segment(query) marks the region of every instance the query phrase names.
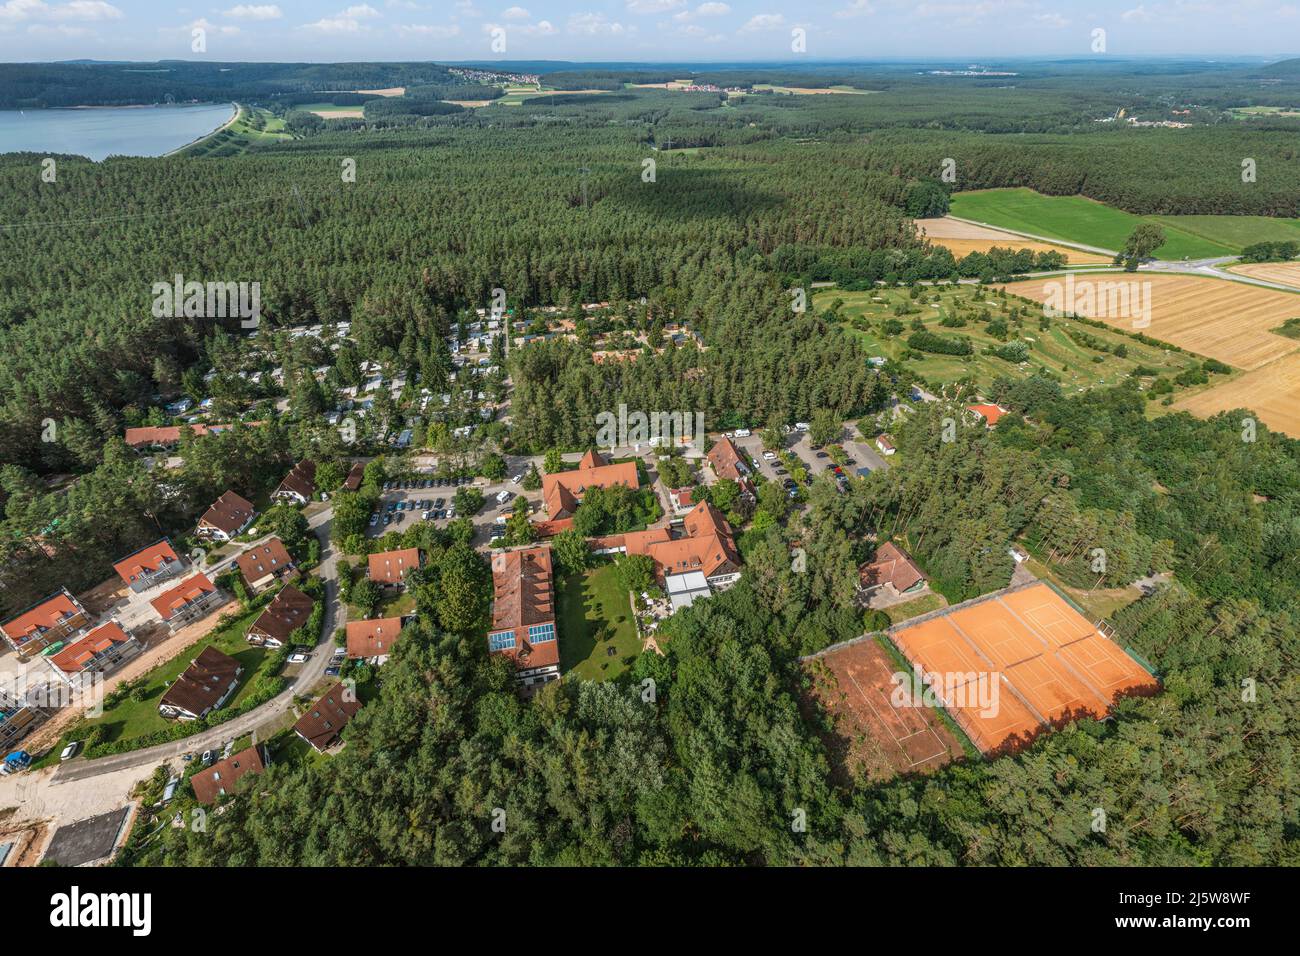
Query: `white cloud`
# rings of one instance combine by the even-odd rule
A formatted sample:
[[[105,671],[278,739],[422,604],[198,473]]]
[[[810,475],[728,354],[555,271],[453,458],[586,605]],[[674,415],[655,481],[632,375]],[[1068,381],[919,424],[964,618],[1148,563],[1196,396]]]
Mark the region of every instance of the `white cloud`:
[[[531,16],[527,9],[517,6],[513,6],[502,12],[502,17],[507,20],[529,20]]]
[[[834,13],[835,17],[841,19],[849,19],[873,14],[876,11],[868,0],[851,0],[849,6],[839,10]]]
[[[693,10],[683,10],[673,15],[672,20],[682,23],[690,22],[698,18],[721,16],[731,12],[731,8],[728,4],[720,2],[707,2],[700,5]]]
[[[200,29],[208,33],[229,36],[238,35],[241,31],[239,27],[231,25],[220,25],[212,23],[205,18],[199,18],[189,23],[176,27],[168,27],[159,28],[159,32],[167,34],[176,33],[190,35],[193,30]]]
[[[402,25],[397,27],[398,33],[405,36],[419,37],[437,39],[444,39],[460,35],[460,27],[454,24],[448,25],[414,25]]]
[[[1148,22],[1154,19],[1153,15],[1147,11],[1143,4],[1139,4],[1138,6],[1122,13],[1121,19],[1127,22]]]
[[[484,23],[481,28],[483,33],[491,34],[496,30],[501,30],[508,34],[520,34],[532,36],[548,36],[557,33],[556,27],[547,20],[541,20],[534,24],[517,23],[506,26],[494,23]]]
[[[1036,14],[1033,18],[1035,21],[1051,28],[1060,29],[1069,25],[1070,21],[1066,19],[1058,13],[1051,13],[1047,14]]]
[[[630,32],[622,24],[616,21],[610,21],[604,14],[594,13],[585,13],[571,16],[568,21],[567,26],[568,33],[587,36],[622,36]]]
[[[376,9],[366,4],[361,4],[348,7],[343,11],[310,24],[305,25],[305,29],[326,33],[353,33],[370,29],[360,21],[382,16]]]
[[[12,23],[30,21],[99,21],[121,19],[124,15],[120,9],[102,0],[75,0],[62,4],[47,4],[40,0],[7,0],[0,8],[0,21]]]
[[[664,13],[685,6],[687,0],[626,0],[627,10],[632,13],[643,15]]]
[[[262,21],[282,18],[282,12],[278,5],[260,5],[240,4],[223,12],[223,16],[239,19],[246,19]]]
[[[754,16],[741,28],[743,32],[752,32],[779,29],[785,26],[784,16],[780,14],[760,14]]]

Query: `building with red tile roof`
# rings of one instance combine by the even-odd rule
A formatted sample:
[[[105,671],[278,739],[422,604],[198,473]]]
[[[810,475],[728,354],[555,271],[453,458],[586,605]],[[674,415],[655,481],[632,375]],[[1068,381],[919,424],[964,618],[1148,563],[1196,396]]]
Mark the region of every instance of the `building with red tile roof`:
[[[361,704],[350,690],[341,683],[334,683],[308,708],[294,726],[295,733],[308,743],[318,752],[323,752],[337,740],[343,728],[360,709]]]
[[[274,582],[279,576],[293,567],[293,561],[282,541],[277,537],[272,537],[246,550],[237,557],[235,562],[250,590],[256,593]]]
[[[891,542],[885,542],[879,546],[873,559],[859,567],[860,585],[870,592],[881,587],[894,596],[923,589],[926,582],[925,575],[905,551]]]
[[[14,650],[23,653],[33,649],[37,651],[68,638],[88,625],[91,621],[84,608],[65,588],[0,625],[0,634]]]
[[[494,596],[492,624],[488,637],[489,652],[509,657],[516,665],[516,677],[524,693],[531,693],[544,684],[560,677],[551,549],[549,545],[499,552],[492,554]]]
[[[380,585],[394,587],[402,586],[407,573],[420,567],[420,553],[417,547],[393,551],[377,553],[368,556],[368,573],[371,581]]]
[[[311,501],[315,491],[316,463],[310,460],[303,460],[294,466],[272,495],[272,500],[304,505]]]
[[[135,655],[143,648],[140,642],[125,630],[116,620],[103,624],[46,658],[54,672],[59,678],[70,684],[75,684],[82,675],[107,673]]]
[[[967,409],[980,418],[984,419],[987,429],[995,427],[1000,418],[1006,414],[1007,410],[996,404],[988,403],[967,405]]]
[[[548,474],[543,477],[543,499],[549,518],[553,520],[571,517],[579,505],[587,489],[595,487],[607,488],[616,485],[624,485],[634,490],[639,488],[639,478],[635,461],[610,464],[597,452],[588,449],[581,460],[577,469]]]
[[[381,665],[392,652],[393,646],[400,636],[403,623],[402,617],[389,617],[346,622],[346,647],[348,659],[363,659]]]
[[[223,541],[227,541],[239,534],[252,522],[255,512],[253,504],[233,491],[227,491],[219,497],[201,518],[195,531],[198,536]]]
[[[246,640],[252,644],[278,648],[288,641],[294,630],[308,623],[315,603],[312,598],[291,585],[285,585],[246,632]]]
[[[153,599],[150,603],[162,620],[175,630],[200,618],[221,603],[222,594],[205,574],[197,573]]]
[[[263,772],[270,763],[269,753],[263,745],[255,745],[215,763],[211,766],[194,774],[190,779],[197,800],[206,805],[214,805],[221,796],[233,793],[237,781],[246,776]]]
[[[163,717],[184,720],[201,719],[224,705],[234,696],[243,667],[233,658],[208,644],[185,670],[169,686],[160,700],[159,711]]]
[[[357,461],[353,463],[345,480],[343,486],[344,490],[355,491],[361,487],[364,477],[365,463]]]
[[[139,593],[158,583],[183,572],[185,566],[176,553],[168,540],[164,538],[120,560],[113,565],[115,571],[119,576],[134,592]]]

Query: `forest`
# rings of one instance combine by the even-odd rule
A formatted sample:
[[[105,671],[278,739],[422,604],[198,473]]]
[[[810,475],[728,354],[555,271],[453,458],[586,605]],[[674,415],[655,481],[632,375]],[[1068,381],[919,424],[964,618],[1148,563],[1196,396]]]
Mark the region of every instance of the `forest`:
[[[335,759],[273,767],[200,835],[170,828],[142,862],[202,865],[531,864],[1296,864],[1297,621],[1300,617],[1300,446],[1265,429],[1243,442],[1239,415],[1146,417],[1134,384],[1071,396],[1047,379],[997,382],[991,397],[1012,410],[992,433],[973,425],[942,441],[943,406],[915,415],[894,434],[905,467],[810,488],[807,512],[789,512],[784,494],[759,494],[766,517],[740,535],[746,573],[734,588],[671,618],[659,654],[643,654],[617,683],[567,682],[521,703],[506,665],[485,653],[486,567],[456,531],[422,541],[432,569],[415,596],[420,610]],[[811,281],[904,283],[963,274],[956,259],[917,240],[911,217],[943,208],[942,160],[956,159],[959,189],[1013,185],[1091,197],[1136,212],[1300,215],[1300,156],[1284,120],[1149,130],[1095,122],[1122,106],[1162,111],[1194,94],[1208,112],[1286,96],[1290,78],[1264,89],[1252,68],[1128,70],[1118,63],[1085,84],[1067,69],[1035,70],[1011,87],[882,71],[853,80],[871,93],[800,97],[619,89],[608,76],[608,91],[439,114],[435,95],[366,110],[367,119],[305,125],[296,139],[223,157],[59,159],[57,183],[42,181],[38,155],[0,156],[0,600],[10,610],[65,583],[74,590],[105,578],[111,560],[191,522],[231,482],[262,494],[300,457],[342,455],[310,370],[326,364],[332,381],[357,383],[362,358],[443,386],[449,325],[501,287],[522,319],[537,307],[612,302],[657,336],[671,323],[695,335],[625,363],[595,364],[580,342],[543,341],[511,355],[512,421],[493,434],[521,453],[586,447],[598,411],[627,406],[701,411],[709,428],[772,428],[823,413],[870,422],[899,386],[838,324],[796,307],[792,290]],[[832,774],[823,715],[806,707],[800,657],[863,631],[855,578],[874,535],[904,539],[950,601],[1005,585],[1013,540],[1047,556],[1072,584],[1094,584],[1083,557],[1100,543],[1111,557],[1103,586],[1171,570],[1172,582],[1114,615],[1115,631],[1160,672],[1163,694],[1122,704],[1112,722],[1079,722],[1008,758],[961,761],[933,774],[871,785]],[[289,109],[329,90],[449,84],[445,69],[424,64],[257,65],[230,76],[207,70],[168,78],[110,70],[101,102],[256,95]],[[151,286],[180,274],[196,280],[261,284],[260,366],[284,367],[289,413],[267,414],[279,391],[246,383],[248,339],[234,326],[152,314]],[[214,397],[224,415],[268,424],[185,441],[182,467],[163,480],[119,439],[126,425],[165,422],[162,405],[177,396]],[[76,65],[2,67],[12,104],[85,101]],[[349,320],[354,342],[335,353],[288,338],[287,326]],[[1013,266],[1010,250],[966,265],[979,278]],[[1241,155],[1258,159],[1259,182],[1241,182]],[[794,542],[808,553],[806,572],[791,570]],[[369,502],[342,498],[356,526]],[[1090,826],[1097,805],[1111,822],[1101,834]],[[568,89],[605,89],[577,74]]]

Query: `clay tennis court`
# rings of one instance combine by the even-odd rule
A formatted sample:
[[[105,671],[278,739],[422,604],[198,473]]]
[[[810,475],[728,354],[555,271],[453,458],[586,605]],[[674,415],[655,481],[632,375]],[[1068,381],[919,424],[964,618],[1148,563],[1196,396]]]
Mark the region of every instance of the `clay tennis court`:
[[[1074,302],[1085,296],[1085,281],[1093,284],[1096,308],[1086,315],[1128,332],[1139,331],[1154,338],[1246,370],[1256,369],[1298,348],[1295,340],[1270,332],[1289,318],[1300,315],[1300,295],[1216,278],[1165,274],[1096,273],[1074,278]],[[1137,290],[1149,288],[1150,322],[1139,327],[1140,318],[1116,313],[1105,284],[1138,282]],[[1062,279],[1034,279],[1003,286],[1008,292],[1042,303],[1062,293]],[[1138,292],[1144,301],[1148,293]]]
[[[1153,693],[1159,686],[1154,678],[1046,584],[1040,583],[1008,589],[958,607],[896,626],[889,634],[905,656],[928,675],[936,675],[949,689],[944,693],[947,710],[982,752],[990,754],[1020,749],[1044,728],[1059,726],[1081,717],[1103,718],[1119,696]],[[981,684],[997,686],[996,697],[975,692]]]
[[[930,771],[960,756],[963,749],[932,707],[896,707],[891,699],[896,685],[892,675],[901,670],[889,653],[872,637],[830,649],[803,662],[813,684],[812,695],[834,720],[834,734],[828,743],[839,768],[850,779],[861,776],[872,782],[884,781],[900,773]]]
[[[944,246],[959,259],[972,252],[985,252],[994,247],[1018,250],[1029,249],[1035,252],[1057,252],[1065,256],[1069,264],[1109,264],[1112,260],[1107,256],[1022,237],[1015,234],[946,217],[914,220],[919,232],[935,245]]]

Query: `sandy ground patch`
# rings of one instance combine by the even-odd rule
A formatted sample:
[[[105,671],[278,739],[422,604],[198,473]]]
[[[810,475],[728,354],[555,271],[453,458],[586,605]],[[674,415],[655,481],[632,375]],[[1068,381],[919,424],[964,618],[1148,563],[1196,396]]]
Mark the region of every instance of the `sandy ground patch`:
[[[491,104],[494,100],[443,100],[445,102],[467,108],[477,108],[486,106]]]
[[[1244,408],[1254,411],[1265,424],[1294,438],[1300,438],[1300,353],[1293,353],[1240,376],[1230,381],[1175,402],[1173,408],[1186,411],[1201,417],[1209,417],[1221,411]]]
[[[1262,280],[1295,287],[1300,289],[1300,261],[1283,263],[1260,263],[1236,265],[1229,267],[1229,271]]]
[[[1054,251],[1065,255],[1071,264],[1108,264],[1112,259],[1103,255],[1070,248],[1065,246],[1028,239],[1009,232],[964,222],[948,217],[915,220],[918,232],[936,244],[947,248],[959,257],[972,252],[984,252],[993,247],[1019,249],[1029,248],[1036,252]]]
[[[404,87],[396,87],[380,89],[367,89],[351,91],[359,94],[372,95],[386,97],[394,97],[404,95],[407,89]]]
[[[1076,310],[1129,333],[1135,331],[1242,369],[1254,370],[1298,349],[1296,341],[1270,332],[1291,317],[1300,316],[1300,296],[1286,292],[1256,287],[1215,278],[1164,274],[1129,274],[1118,272],[1081,276],[1074,280],[1074,301],[1079,301],[1088,287],[1094,289],[1096,308]],[[1133,295],[1145,301],[1149,289],[1150,324],[1143,324],[1136,302],[1126,315],[1109,303],[1102,284],[1137,282]],[[1010,292],[1042,303],[1062,289],[1063,279],[1032,279],[1004,286]]]
[[[313,110],[312,113],[326,119],[351,118],[363,118],[364,114],[362,109],[351,109],[337,108],[339,109],[321,110]]]

